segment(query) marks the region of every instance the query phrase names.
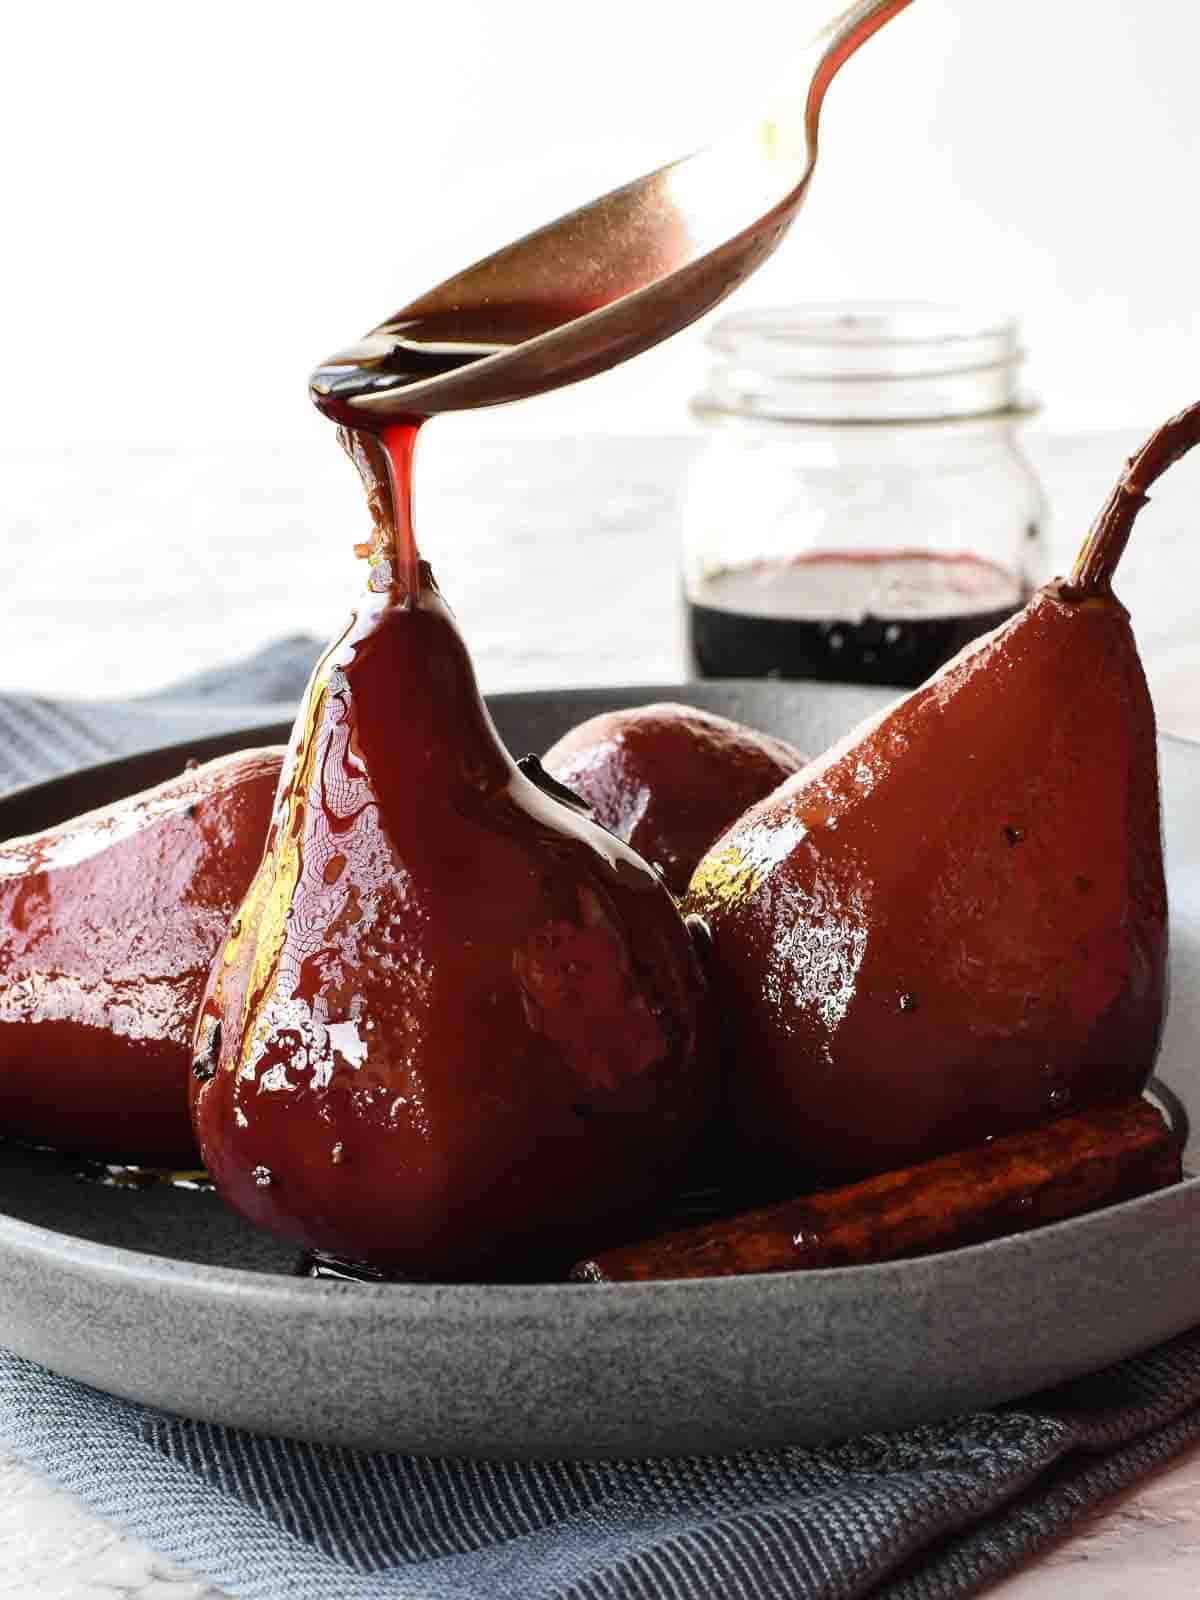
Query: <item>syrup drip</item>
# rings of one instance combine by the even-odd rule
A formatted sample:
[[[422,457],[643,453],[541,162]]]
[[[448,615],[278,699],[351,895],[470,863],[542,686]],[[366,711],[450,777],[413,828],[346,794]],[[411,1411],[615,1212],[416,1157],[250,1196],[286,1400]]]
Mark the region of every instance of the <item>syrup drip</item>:
[[[391,423],[377,434],[362,428],[339,428],[339,439],[356,466],[363,482],[374,526],[371,540],[356,546],[356,553],[369,562],[368,592],[385,597],[386,603],[414,603],[421,586],[420,562],[413,524],[412,478],[416,439],[424,418],[414,417]]]
[[[318,410],[339,425],[341,439],[362,474],[376,526],[374,543],[358,550],[372,562],[371,591],[414,596],[420,593],[419,558],[412,525],[412,468],[416,435],[428,416],[415,408],[411,414],[377,418],[353,402],[374,394],[397,394],[406,386],[450,372],[510,349],[550,331],[593,308],[582,304],[501,303],[450,313],[414,317],[383,324],[346,351],[329,358],[316,369],[310,381],[310,395]]]
[[[385,455],[390,488],[392,541],[395,557],[397,577],[402,578],[405,595],[415,599],[420,589],[419,558],[413,523],[412,475],[417,433],[424,419],[416,418],[389,425],[378,437]]]

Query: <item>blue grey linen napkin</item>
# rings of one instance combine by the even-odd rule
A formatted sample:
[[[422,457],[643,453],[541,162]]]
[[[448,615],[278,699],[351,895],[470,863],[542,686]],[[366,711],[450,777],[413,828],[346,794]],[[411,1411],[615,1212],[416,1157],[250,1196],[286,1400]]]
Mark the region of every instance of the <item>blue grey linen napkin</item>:
[[[788,1449],[723,1457],[596,1463],[502,1463],[369,1454],[260,1437],[185,1420],[104,1395],[0,1352],[0,1444],[172,1559],[245,1600],[628,1600],[841,1600],[872,1594],[880,1600],[941,1600],[970,1595],[1052,1541],[1088,1508],[1156,1467],[1200,1434],[1200,1332],[1027,1404],[816,1450]]]
[[[290,717],[320,651],[316,639],[298,636],[277,641],[246,659],[184,679],[155,697],[107,702],[53,701],[27,695],[0,695],[0,791],[42,780],[73,767],[88,765],[178,741]]]
[[[788,1449],[720,1457],[597,1463],[500,1463],[367,1454],[251,1435],[181,1418],[110,1397],[0,1350],[0,1444],[78,1496],[91,1508],[228,1592],[250,1600],[658,1600],[845,1600],[869,1594],[888,1600],[947,1600],[972,1594],[1059,1536],[1088,1509],[1200,1437],[1200,1335],[1199,1331],[1025,1404],[886,1435],[871,1435],[822,1449]],[[316,654],[313,641],[294,639],[224,672],[205,675],[152,702],[97,706],[0,697],[0,789],[145,746],[248,723],[251,701],[295,702]]]

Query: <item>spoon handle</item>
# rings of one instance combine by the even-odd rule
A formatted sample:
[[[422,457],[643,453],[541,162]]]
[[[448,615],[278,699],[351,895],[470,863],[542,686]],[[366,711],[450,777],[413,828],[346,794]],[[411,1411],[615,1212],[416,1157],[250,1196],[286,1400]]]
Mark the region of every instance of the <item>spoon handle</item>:
[[[820,112],[828,86],[845,62],[875,33],[913,0],[858,0],[828,24],[813,40],[813,45],[820,53],[805,102],[805,131],[811,151],[815,157]]]
[[[801,205],[816,160],[819,116],[829,83],[861,45],[913,0],[859,0],[834,18],[807,46],[789,101],[801,112],[800,137],[793,146],[782,134],[788,118],[773,118],[625,184],[477,262],[408,304],[353,347],[332,358],[314,375],[312,390],[317,405],[340,421],[374,426],[405,413],[426,415],[505,402],[556,389],[617,365],[696,321],[747,278],[777,247]]]

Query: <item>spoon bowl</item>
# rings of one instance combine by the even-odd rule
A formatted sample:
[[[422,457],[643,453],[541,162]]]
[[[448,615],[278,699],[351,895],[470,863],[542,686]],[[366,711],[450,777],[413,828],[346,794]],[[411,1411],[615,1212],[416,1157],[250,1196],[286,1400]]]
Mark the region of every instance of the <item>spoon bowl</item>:
[[[829,83],[852,53],[912,0],[859,0],[828,23],[803,52],[799,115],[773,115],[738,135],[649,173],[532,232],[440,284],[316,369],[309,386],[317,408],[344,424],[378,429],[392,420],[503,403],[543,393],[606,370],[653,346],[695,321],[751,275],[778,246],[804,199],[816,161],[820,112]]]

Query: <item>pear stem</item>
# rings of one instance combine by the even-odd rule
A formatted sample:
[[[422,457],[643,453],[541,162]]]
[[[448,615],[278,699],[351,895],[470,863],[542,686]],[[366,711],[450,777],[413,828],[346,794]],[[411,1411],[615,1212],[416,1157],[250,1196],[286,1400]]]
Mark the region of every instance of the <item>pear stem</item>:
[[[1065,599],[1078,600],[1111,594],[1111,581],[1125,548],[1136,517],[1149,498],[1146,490],[1172,465],[1200,441],[1200,402],[1184,409],[1164,423],[1127,462],[1124,471],[1094,521],[1070,575],[1060,591]]]

